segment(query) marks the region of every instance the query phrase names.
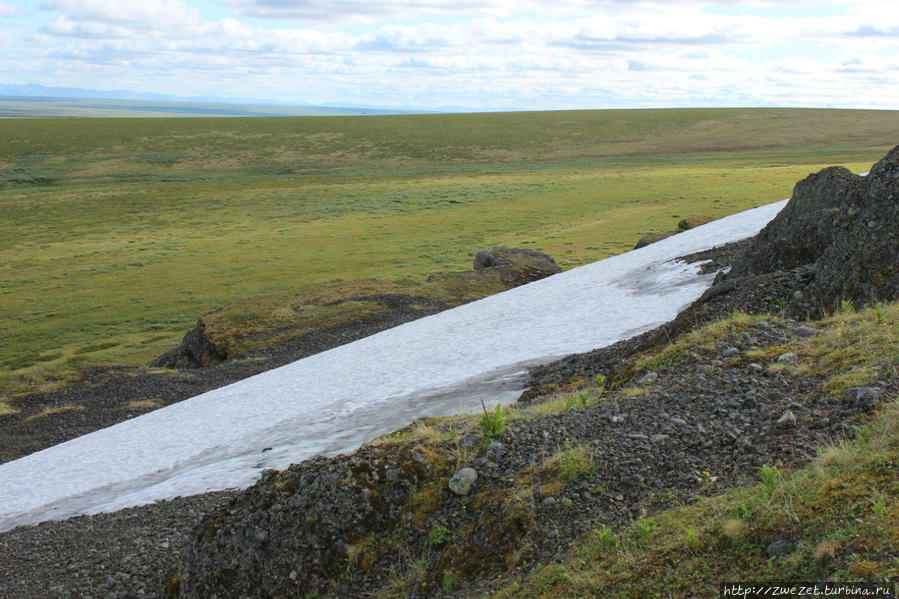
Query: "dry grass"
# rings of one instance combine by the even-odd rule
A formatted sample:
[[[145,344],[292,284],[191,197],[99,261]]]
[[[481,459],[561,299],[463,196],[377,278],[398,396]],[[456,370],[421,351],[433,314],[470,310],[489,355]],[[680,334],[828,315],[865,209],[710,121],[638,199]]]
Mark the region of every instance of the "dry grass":
[[[44,409],[40,412],[29,416],[25,418],[25,422],[30,422],[43,417],[64,413],[83,410],[85,406],[78,404],[73,405],[67,405]]]

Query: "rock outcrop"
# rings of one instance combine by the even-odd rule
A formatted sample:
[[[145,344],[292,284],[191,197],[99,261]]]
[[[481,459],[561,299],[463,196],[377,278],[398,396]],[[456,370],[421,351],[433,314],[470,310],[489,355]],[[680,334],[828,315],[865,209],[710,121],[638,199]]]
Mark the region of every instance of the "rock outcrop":
[[[494,247],[480,252],[476,255],[473,265],[474,271],[491,271],[497,273],[506,284],[512,286],[519,286],[563,271],[550,255],[532,250],[502,247]]]
[[[185,369],[205,367],[222,362],[227,358],[227,354],[215,346],[206,334],[206,326],[202,318],[197,321],[196,326],[187,332],[178,346],[156,358],[149,363],[150,367]]]
[[[797,318],[817,317],[835,311],[843,300],[851,301],[857,307],[895,299],[899,292],[899,145],[874,165],[868,175],[857,175],[842,167],[829,167],[797,183],[790,201],[777,217],[770,222],[734,260],[730,273],[719,275],[714,285],[684,314],[693,320],[704,320],[744,306],[753,306],[760,311],[780,311]]]

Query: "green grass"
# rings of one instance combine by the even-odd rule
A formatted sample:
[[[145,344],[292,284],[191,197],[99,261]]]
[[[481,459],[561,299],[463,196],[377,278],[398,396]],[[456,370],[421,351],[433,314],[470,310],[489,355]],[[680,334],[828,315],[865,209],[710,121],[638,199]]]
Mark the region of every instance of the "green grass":
[[[477,250],[500,244],[548,251],[565,269],[625,251],[647,232],[673,230],[682,218],[717,217],[787,197],[795,181],[826,164],[842,164],[864,171],[894,143],[899,130],[895,113],[874,111],[758,110],[712,109],[253,119],[2,119],[0,128],[0,318],[5,330],[0,365],[0,393],[7,398],[74,378],[78,367],[95,363],[142,364],[175,345],[201,314],[247,297],[265,294],[308,295],[327,281],[372,279],[414,290],[430,272],[466,269]]]

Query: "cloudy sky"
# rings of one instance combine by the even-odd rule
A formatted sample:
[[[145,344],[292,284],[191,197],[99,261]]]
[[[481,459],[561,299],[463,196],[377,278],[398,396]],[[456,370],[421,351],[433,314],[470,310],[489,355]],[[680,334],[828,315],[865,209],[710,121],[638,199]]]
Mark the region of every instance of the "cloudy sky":
[[[521,109],[710,106],[787,106],[899,108],[899,2],[860,0],[782,1],[750,0],[238,0],[0,0],[0,83],[117,90],[238,100],[250,98],[297,104],[504,110]]]

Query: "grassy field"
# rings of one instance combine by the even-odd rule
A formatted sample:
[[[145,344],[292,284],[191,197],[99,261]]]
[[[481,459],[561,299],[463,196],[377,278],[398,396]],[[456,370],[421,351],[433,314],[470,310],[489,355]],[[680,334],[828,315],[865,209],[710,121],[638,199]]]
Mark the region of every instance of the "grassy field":
[[[899,113],[876,111],[700,109],[254,119],[0,119],[0,321],[3,331],[0,359],[0,393],[4,399],[77,377],[77,368],[91,363],[140,365],[175,345],[202,313],[248,296],[273,293],[310,294],[325,281],[374,279],[414,289],[430,272],[468,268],[475,251],[498,244],[549,251],[565,269],[627,250],[645,233],[671,230],[684,217],[718,217],[787,197],[797,180],[825,165],[840,164],[864,171],[899,140]]]

